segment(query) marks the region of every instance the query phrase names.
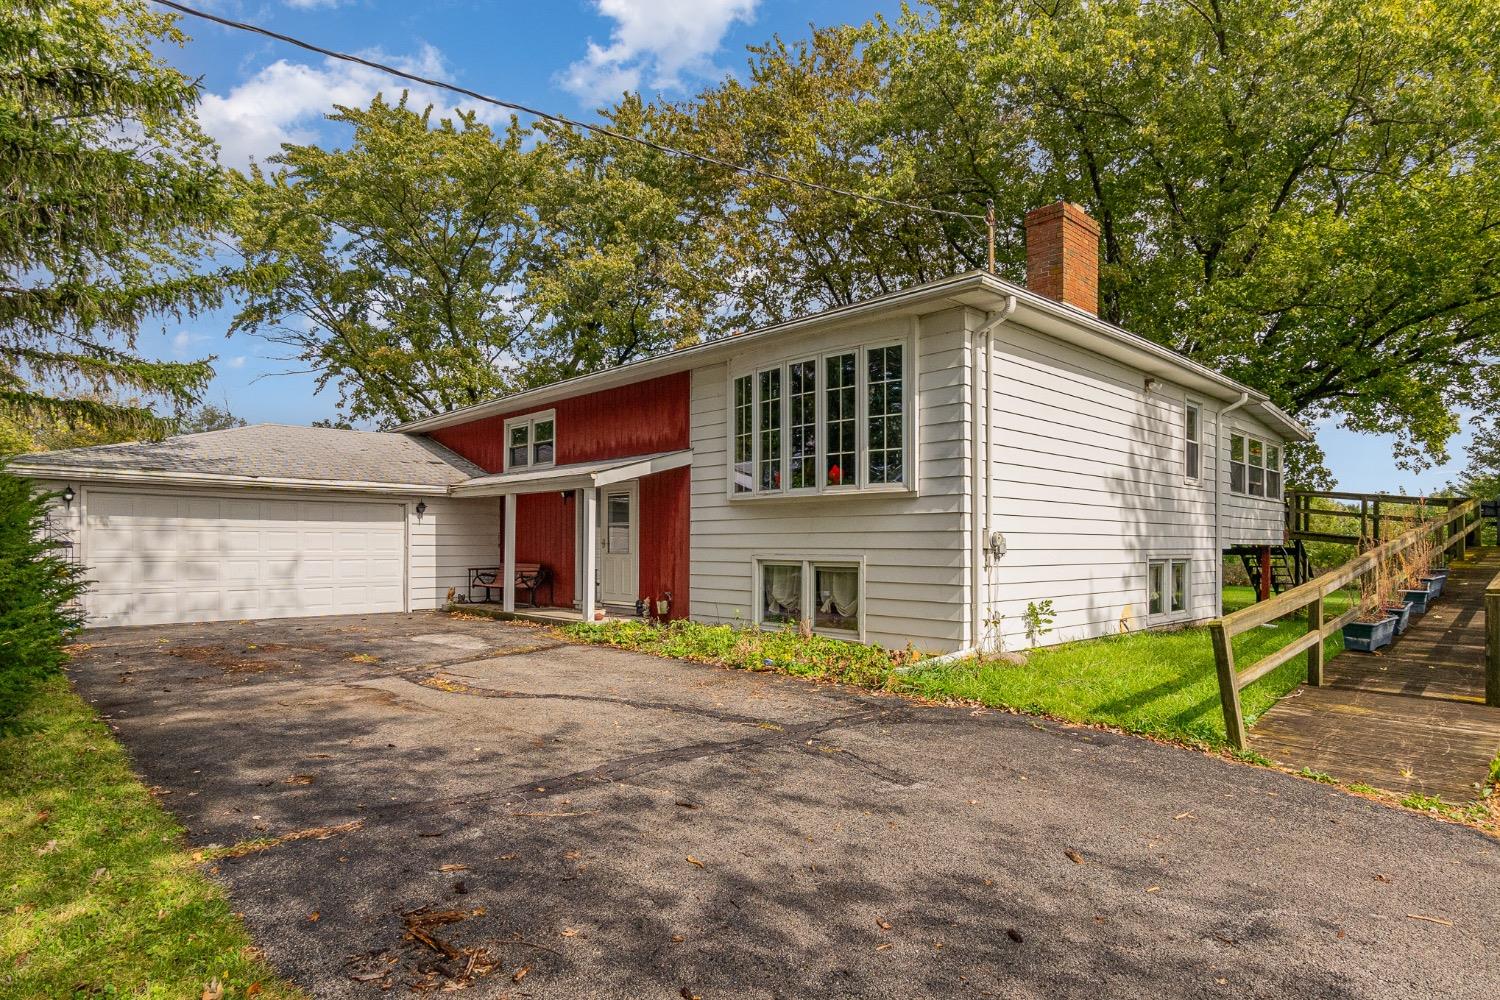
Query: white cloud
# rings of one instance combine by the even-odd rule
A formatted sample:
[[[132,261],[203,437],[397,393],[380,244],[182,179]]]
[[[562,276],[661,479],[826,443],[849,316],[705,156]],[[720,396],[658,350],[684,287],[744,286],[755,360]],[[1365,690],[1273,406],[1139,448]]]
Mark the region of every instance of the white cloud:
[[[285,5],[298,9],[307,10],[321,8],[330,8],[340,6],[346,0],[284,0]]]
[[[243,355],[232,357],[227,363],[229,368],[234,369],[240,369],[244,367],[247,361],[247,357]]]
[[[376,93],[384,93],[393,102],[404,89],[411,92],[410,102],[418,109],[432,103],[447,112],[453,109],[441,91],[411,83],[367,67],[327,58],[320,66],[280,60],[266,66],[224,95],[210,93],[203,97],[198,114],[204,129],[221,145],[220,161],[227,166],[244,168],[252,158],[262,163],[285,143],[305,144],[317,141],[323,134],[323,118],[338,104],[355,107],[367,106]],[[436,79],[447,79],[444,61],[438,49],[425,44],[414,57],[390,57],[377,52],[360,53],[369,59],[390,64],[407,72]],[[493,122],[503,116],[498,108],[483,104],[476,109],[481,120]]]
[[[561,76],[562,85],[584,100],[599,101],[617,97],[624,91],[637,89],[644,79],[649,88],[663,90],[681,87],[683,73],[705,74],[732,23],[752,21],[759,0],[594,0],[598,14],[616,21],[607,46],[590,41],[586,57],[572,64]]]

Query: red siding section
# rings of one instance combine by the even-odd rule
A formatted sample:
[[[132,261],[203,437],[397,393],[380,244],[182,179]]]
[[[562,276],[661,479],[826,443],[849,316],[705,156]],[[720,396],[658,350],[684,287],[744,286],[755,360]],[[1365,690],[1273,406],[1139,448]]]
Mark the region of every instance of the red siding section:
[[[646,477],[640,481],[641,547],[639,569],[641,591],[654,601],[672,592],[672,618],[687,618],[689,611],[690,522],[690,468],[681,468]]]
[[[517,497],[516,561],[520,563],[535,562],[550,566],[553,576],[552,601],[555,606],[569,607],[575,599],[575,545],[577,518],[576,510],[577,498],[570,493],[566,501],[559,491],[542,492]],[[543,588],[539,600],[547,600],[547,588]],[[518,602],[524,596],[518,592]]]
[[[490,472],[502,472],[504,451],[503,429],[506,419],[551,408],[556,411],[556,463],[561,465],[681,450],[690,447],[689,407],[690,373],[681,372],[613,389],[562,399],[551,405],[525,408],[429,432],[430,437]]]
[[[513,417],[552,408],[556,415],[556,463],[563,465],[689,449],[690,372],[682,372],[621,387],[559,400],[555,404],[520,409],[431,432],[428,436],[492,473],[504,470],[504,422]],[[672,618],[685,618],[688,613],[690,537],[690,471],[685,468],[646,477],[640,482],[640,594],[654,600],[673,594]],[[550,567],[554,578],[553,604],[568,608],[575,598],[576,497],[554,490],[518,497],[516,535],[516,562],[540,562]]]

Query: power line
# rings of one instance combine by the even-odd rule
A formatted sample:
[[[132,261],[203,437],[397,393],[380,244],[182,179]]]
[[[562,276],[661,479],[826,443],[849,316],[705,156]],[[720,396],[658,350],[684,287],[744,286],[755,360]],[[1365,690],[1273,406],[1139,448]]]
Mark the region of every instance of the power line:
[[[428,78],[352,54],[333,50],[250,23],[237,21],[170,0],[151,1],[181,13],[237,30],[258,34],[330,58],[364,66],[395,77],[464,96],[474,100],[620,141],[632,143],[667,154],[725,168],[748,177],[777,181],[854,199],[903,209],[984,222],[987,216],[951,210],[847,190],[769,170],[738,164],[716,157],[673,147],[647,139],[626,134],[610,128],[493,97],[444,81]]]

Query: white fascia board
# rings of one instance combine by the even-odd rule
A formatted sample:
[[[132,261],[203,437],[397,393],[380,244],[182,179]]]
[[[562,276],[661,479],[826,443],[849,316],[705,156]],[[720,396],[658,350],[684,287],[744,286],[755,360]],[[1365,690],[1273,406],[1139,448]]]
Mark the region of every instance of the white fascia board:
[[[171,473],[82,467],[32,466],[14,462],[7,471],[26,478],[52,480],[73,480],[92,483],[173,487],[257,487],[266,489],[369,493],[403,495],[447,495],[450,491],[450,486],[333,480],[317,480],[179,472]]]

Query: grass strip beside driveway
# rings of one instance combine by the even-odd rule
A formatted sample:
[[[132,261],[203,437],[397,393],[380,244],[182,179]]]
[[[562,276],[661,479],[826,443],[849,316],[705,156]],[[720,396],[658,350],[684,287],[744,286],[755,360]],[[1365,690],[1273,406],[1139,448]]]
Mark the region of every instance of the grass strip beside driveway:
[[[198,998],[216,979],[225,999],[255,996],[265,1000],[289,1000],[306,996],[277,977],[252,949],[250,938],[220,889],[202,873],[184,844],[183,829],[156,802],[132,771],[122,748],[61,676],[43,682],[18,721],[17,731],[0,737],[0,884],[6,887],[0,918],[0,994],[19,997],[85,997]]]
[[[1206,627],[1142,632],[1063,644],[1031,651],[1024,666],[985,657],[925,668],[907,652],[891,652],[816,635],[806,638],[789,629],[773,630],[679,622],[663,627],[636,620],[570,625],[560,631],[571,639],[745,669],[765,669],[940,699],[957,699],[1080,722],[1104,724],[1130,731],[1219,749],[1226,744],[1212,644]],[[1247,723],[1252,721],[1306,678],[1305,658],[1299,656],[1241,692]],[[1236,654],[1241,665],[1248,665],[1306,632],[1305,617],[1294,615],[1236,639]],[[1254,602],[1249,587],[1230,587],[1225,592],[1226,612]],[[1329,617],[1346,609],[1350,594],[1339,594],[1329,599]],[[1336,634],[1325,643],[1327,657],[1342,651],[1342,638]]]

